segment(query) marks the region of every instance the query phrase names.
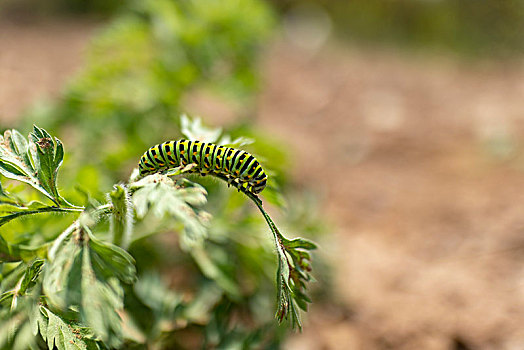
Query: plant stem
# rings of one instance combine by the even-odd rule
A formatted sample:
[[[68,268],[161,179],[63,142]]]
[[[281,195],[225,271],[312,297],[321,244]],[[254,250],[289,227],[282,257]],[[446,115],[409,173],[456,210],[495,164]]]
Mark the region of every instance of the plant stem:
[[[271,230],[272,231],[275,243],[280,256],[281,261],[283,256],[290,270],[292,270],[293,266],[289,260],[288,255],[284,252],[286,251],[285,247],[282,242],[284,236],[282,235],[273,221],[264,209],[262,205],[262,202],[258,196],[241,186],[237,186],[236,187],[234,183],[233,186],[243,193],[254,202],[262,214]],[[215,174],[215,176],[229,183],[227,177],[219,174]]]
[[[0,217],[0,226],[1,226],[12,220],[22,216],[42,213],[51,212],[62,212],[66,213],[71,212],[75,213],[82,212],[84,209],[72,208],[65,208],[50,206],[52,207],[45,207],[33,210],[29,210],[11,213],[11,214]]]

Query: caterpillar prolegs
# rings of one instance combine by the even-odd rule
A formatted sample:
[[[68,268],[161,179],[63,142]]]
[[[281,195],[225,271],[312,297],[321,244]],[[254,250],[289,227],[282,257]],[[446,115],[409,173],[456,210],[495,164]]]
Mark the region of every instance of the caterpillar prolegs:
[[[144,153],[139,162],[139,174],[143,176],[164,170],[193,163],[197,165],[189,172],[198,173],[201,175],[211,175],[220,177],[227,180],[228,184],[232,185],[239,189],[242,188],[256,195],[262,191],[266,186],[267,176],[256,158],[248,152],[228,147],[220,146],[210,143],[186,140],[182,139],[177,141],[168,141],[154,146]]]

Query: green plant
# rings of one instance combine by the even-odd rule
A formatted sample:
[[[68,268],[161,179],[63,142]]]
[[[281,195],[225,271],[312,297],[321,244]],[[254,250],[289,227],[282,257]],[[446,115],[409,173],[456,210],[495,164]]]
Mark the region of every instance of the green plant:
[[[470,58],[509,58],[522,55],[524,48],[522,37],[524,18],[524,3],[519,0],[509,0],[505,1],[491,0],[479,1],[459,0],[422,1],[410,0],[387,1],[377,0],[351,1],[339,0],[288,0],[273,2],[280,7],[290,7],[302,4],[317,4],[323,7],[331,19],[336,36],[354,43],[392,45],[418,50],[423,49],[433,51],[437,50],[451,52]]]
[[[62,97],[52,105],[36,108],[26,116],[23,128],[28,128],[34,123],[45,126],[48,130],[70,136],[67,140],[70,149],[75,149],[73,169],[79,169],[87,164],[108,169],[101,180],[109,185],[127,174],[137,154],[160,140],[170,139],[180,134],[178,116],[187,110],[186,101],[193,94],[204,93],[238,106],[243,116],[250,111],[252,99],[258,83],[257,55],[269,36],[274,23],[271,11],[266,3],[260,0],[138,0],[130,1],[100,33],[94,37],[87,54],[85,66],[66,88]],[[89,151],[94,147],[100,150],[96,155]]]
[[[256,58],[274,23],[266,2],[259,0],[147,0],[129,2],[116,14],[112,22],[94,38],[83,70],[71,82],[57,101],[34,109],[16,128],[20,130],[35,122],[63,139],[68,151],[64,156],[66,166],[60,170],[60,196],[81,207],[60,203],[44,204],[49,198],[40,191],[31,191],[18,180],[3,180],[2,204],[9,204],[0,233],[5,241],[0,269],[2,292],[16,291],[16,283],[35,264],[27,278],[36,282],[29,292],[16,297],[17,310],[10,312],[13,294],[6,294],[2,305],[0,333],[5,329],[4,338],[13,347],[24,348],[26,339],[39,348],[46,348],[43,337],[25,337],[40,324],[57,332],[46,340],[74,341],[67,329],[86,340],[86,347],[111,345],[100,337],[110,338],[121,348],[185,349],[190,348],[276,348],[286,335],[287,327],[274,322],[276,282],[283,289],[279,296],[278,319],[287,313],[291,325],[297,325],[297,309],[307,303],[303,288],[304,278],[309,278],[304,258],[309,258],[308,250],[292,246],[309,243],[285,239],[271,222],[247,196],[209,177],[153,175],[147,179],[126,181],[141,154],[153,144],[183,137],[238,145],[258,157],[269,177],[268,185],[261,194],[265,203],[276,205],[281,214],[278,220],[286,232],[300,232],[311,238],[323,230],[315,216],[316,211],[298,199],[287,210],[281,194],[292,192],[285,175],[288,164],[285,144],[264,134],[249,118],[257,82]],[[222,129],[206,128],[197,120],[176,117],[186,109],[185,100],[194,93],[202,91],[235,103],[239,108],[234,122],[227,126],[228,134],[221,137]],[[122,321],[119,328],[109,306],[95,314],[85,312],[81,303],[94,300],[97,295],[107,305],[111,304]],[[97,286],[93,296],[82,292],[82,283],[74,283],[85,265],[95,272],[92,285]],[[52,263],[49,252],[64,258],[68,271],[54,270],[55,286],[43,284]],[[136,273],[119,271],[131,255]],[[279,282],[275,280],[275,253],[280,256]],[[278,250],[267,236],[269,224],[279,245]],[[121,257],[106,262],[101,258],[104,254]],[[249,145],[243,136],[254,137],[258,142]],[[299,274],[288,267],[298,260]],[[62,231],[66,237],[52,249]],[[104,320],[94,328],[87,321]],[[45,309],[37,311],[34,306],[40,302]],[[75,304],[64,312],[63,305]],[[110,253],[113,247],[123,254]],[[45,317],[40,323],[34,314]],[[137,279],[131,283],[125,281],[133,276]],[[47,297],[48,289],[57,296]],[[8,334],[14,326],[16,336]],[[71,290],[65,295],[57,290]]]
[[[184,348],[191,344],[223,348],[269,346],[278,342],[280,330],[261,316],[259,307],[249,307],[250,303],[263,302],[266,293],[259,293],[252,272],[246,273],[235,269],[258,270],[263,277],[267,272],[267,266],[252,254],[269,257],[267,246],[257,232],[248,232],[259,226],[253,216],[244,211],[235,217],[244,237],[240,238],[232,223],[226,229],[206,211],[207,193],[203,186],[182,176],[185,169],[181,168],[167,174],[154,174],[137,180],[137,169],[127,183],[116,184],[101,203],[86,193],[84,206],[72,205],[59,194],[56,178],[64,156],[63,143],[35,125],[27,141],[17,130],[8,130],[0,140],[0,174],[5,178],[0,187],[0,347],[16,349],[36,348],[81,349],[131,348],[143,346],[154,348]],[[277,283],[278,297],[277,320],[289,319],[292,327],[301,327],[297,307],[306,309],[309,299],[305,294],[305,284],[310,278],[310,251],[316,247],[313,243],[300,238],[289,240],[283,236],[262,206],[261,200],[251,192],[243,191],[259,209],[272,232],[278,258]],[[243,209],[243,204],[220,200],[214,204],[217,213],[232,205]],[[166,283],[166,270],[175,269],[183,275],[177,282]],[[192,123],[185,128],[188,134],[202,133],[199,123]],[[235,256],[242,267],[228,260],[231,248],[237,250]],[[152,244],[157,236],[161,236],[161,246]],[[165,256],[177,263],[171,265]]]

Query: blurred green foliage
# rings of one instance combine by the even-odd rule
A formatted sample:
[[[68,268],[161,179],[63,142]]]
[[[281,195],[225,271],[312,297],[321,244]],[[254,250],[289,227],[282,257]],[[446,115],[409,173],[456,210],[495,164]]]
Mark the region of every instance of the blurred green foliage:
[[[240,198],[221,203],[214,219],[205,209],[207,191],[200,185],[180,176],[182,169],[169,175],[155,174],[142,178],[133,175],[128,183],[115,185],[102,202],[87,198],[85,206],[72,205],[58,193],[56,179],[64,155],[62,142],[36,126],[27,141],[17,130],[7,130],[0,139],[0,173],[4,176],[0,188],[0,348],[31,349],[82,349],[134,348],[138,346],[161,348],[195,347],[187,344],[198,343],[203,347],[235,348],[276,347],[285,333],[272,318],[272,280],[274,261],[270,240],[263,240],[263,226]],[[280,233],[256,196],[241,189],[260,209],[272,232],[278,258],[277,281],[278,309],[277,320],[289,319],[292,327],[301,327],[298,308],[307,310],[306,282],[310,281],[312,243],[301,238],[289,240]],[[35,229],[25,238],[15,225],[24,219],[49,229],[42,217],[70,225],[48,238]],[[318,225],[312,215],[293,228],[308,231]],[[23,201],[22,196],[32,188],[43,197],[43,201]],[[200,134],[199,123],[192,123],[189,134]],[[68,216],[54,217],[49,213],[61,213]],[[24,183],[24,187],[12,187],[15,182]],[[176,280],[171,290],[168,280]]]
[[[263,2],[255,0],[211,0],[199,1],[146,0],[133,2],[99,35],[94,39],[88,54],[86,68],[71,82],[59,103],[41,108],[26,116],[26,127],[35,122],[58,134],[66,134],[63,139],[77,151],[74,161],[79,168],[86,165],[101,166],[113,172],[110,183],[116,178],[123,178],[135,164],[136,156],[153,144],[168,139],[176,139],[179,135],[179,116],[184,110],[183,99],[193,92],[204,90],[226,99],[233,99],[247,109],[251,103],[250,99],[256,88],[257,75],[255,70],[256,54],[267,38],[274,22],[270,10]]]
[[[1,177],[7,198],[0,197],[8,216],[15,210],[31,216],[30,220],[10,220],[1,227],[0,248],[24,261],[11,265],[0,259],[0,292],[6,292],[3,307],[13,302],[17,278],[43,279],[46,299],[40,308],[32,307],[41,284],[37,283],[31,295],[20,297],[19,313],[6,314],[0,307],[0,344],[45,348],[45,342],[64,348],[80,334],[83,342],[77,346],[137,348],[145,346],[157,348],[277,348],[287,330],[275,322],[275,294],[288,280],[275,281],[276,260],[269,230],[260,214],[244,196],[214,179],[192,177],[188,181],[159,179],[151,183],[140,183],[128,191],[125,186],[112,184],[127,181],[140,156],[152,145],[189,134],[208,133],[200,124],[192,129],[182,125],[179,117],[184,111],[186,97],[201,90],[242,107],[223,138],[252,137],[256,142],[243,148],[256,155],[270,175],[270,183],[262,195],[267,202],[283,208],[279,187],[285,190],[286,155],[284,146],[255,128],[250,116],[257,87],[257,56],[271,33],[275,22],[270,8],[262,0],[136,0],[122,6],[109,25],[94,38],[83,70],[71,81],[58,101],[37,107],[25,116],[18,128],[27,130],[34,122],[64,140],[65,154],[55,155],[57,165],[64,164],[58,177],[59,185],[33,191]],[[324,229],[313,207],[298,199],[292,209],[279,219],[289,232],[313,237]],[[47,197],[76,211],[81,210],[65,201],[85,205],[85,211],[73,224],[67,215],[44,215],[41,211],[61,212],[42,204]],[[292,270],[284,270],[293,281],[285,298],[302,300],[299,307],[305,307],[307,297],[300,294],[302,279]],[[47,250],[50,257],[41,274],[31,272],[32,258],[45,257]],[[284,241],[290,249],[310,249],[307,241]],[[91,277],[94,290],[77,276],[81,273]],[[289,258],[301,263],[306,261],[305,255],[292,253]],[[107,207],[113,208],[109,220],[103,220]],[[41,337],[35,339],[26,336],[31,329]],[[223,130],[208,130],[219,137]],[[115,308],[124,323],[119,326]],[[6,330],[19,329],[14,337]],[[69,312],[62,311],[66,305],[73,305]],[[32,216],[33,205],[40,214]],[[279,264],[286,255],[279,252]],[[93,302],[101,306],[93,312]],[[61,147],[59,139],[49,138]],[[295,305],[284,305],[295,311]],[[31,328],[22,326],[31,321]]]
[[[497,56],[508,56],[524,53],[524,41],[522,37],[524,26],[524,2],[520,0],[399,0],[392,1],[376,0],[271,0],[272,6],[282,13],[287,13],[298,6],[315,4],[324,9],[333,21],[336,36],[345,40],[362,43],[375,43],[425,49],[442,49],[468,55]],[[133,4],[133,0],[50,0],[45,2],[36,0],[4,0],[0,5],[0,9],[4,9],[9,13],[64,14],[88,14],[98,16],[106,16]]]
[[[332,19],[337,37],[362,43],[377,43],[423,49],[443,49],[468,55],[505,56],[524,53],[524,2],[520,0],[397,0],[393,1],[373,0],[289,0],[273,2],[285,11],[302,4],[314,3],[324,8]]]

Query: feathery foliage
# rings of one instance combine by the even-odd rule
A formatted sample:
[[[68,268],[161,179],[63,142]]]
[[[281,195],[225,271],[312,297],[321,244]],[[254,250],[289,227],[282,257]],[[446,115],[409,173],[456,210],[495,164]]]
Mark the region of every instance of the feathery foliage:
[[[62,143],[35,125],[28,141],[15,130],[6,131],[0,149],[0,160],[3,165],[2,198],[12,210],[3,209],[1,219],[4,224],[0,237],[0,346],[18,349],[27,348],[90,349],[123,348],[132,344],[158,343],[167,347],[166,334],[205,323],[206,344],[238,342],[245,345],[263,341],[259,333],[269,325],[246,332],[237,326],[231,328],[230,310],[246,296],[233,276],[216,259],[217,250],[207,250],[213,220],[204,207],[207,201],[207,193],[204,187],[184,177],[184,168],[167,174],[156,174],[135,180],[135,174],[127,184],[118,184],[107,194],[105,204],[86,199],[86,206],[73,206],[58,194],[56,181],[63,154]],[[167,224],[179,234],[180,254],[188,254],[207,279],[204,287],[189,300],[167,286],[153,269],[137,276],[136,260],[125,248],[152,235],[164,232],[157,227]],[[293,328],[301,326],[297,307],[305,310],[310,299],[305,295],[306,282],[311,279],[309,274],[311,258],[308,251],[316,248],[314,244],[302,238],[288,240],[283,236],[262,206],[261,199],[249,192],[241,191],[257,205],[272,232],[278,257],[277,282],[277,320],[290,319]],[[69,226],[52,238],[31,247],[17,240],[17,234],[8,234],[12,241],[3,238],[3,233],[21,217],[35,213],[27,220],[39,222],[39,218],[51,212],[64,212],[67,216],[54,216],[55,220],[70,221]],[[22,196],[33,187],[52,203],[36,205],[25,203]],[[137,324],[142,313],[149,314],[152,321],[145,325]],[[189,122],[186,131],[199,133],[199,123]],[[20,196],[15,197],[3,188],[16,188]],[[17,182],[29,184],[22,189],[13,186]],[[44,144],[44,152],[31,152]],[[40,164],[35,171],[31,164]]]
[[[76,334],[76,344],[90,348],[225,348],[278,347],[290,325],[298,326],[297,317],[304,283],[310,278],[300,261],[292,258],[309,249],[285,247],[286,240],[259,210],[266,211],[246,196],[209,177],[188,176],[186,167],[136,180],[136,175],[129,176],[140,155],[150,146],[165,140],[184,137],[247,149],[262,162],[270,180],[262,195],[265,204],[275,205],[283,213],[277,219],[288,232],[303,233],[310,237],[321,232],[314,209],[306,208],[305,220],[290,221],[290,212],[303,204],[299,199],[286,209],[281,190],[289,189],[285,170],[288,164],[284,145],[254,127],[250,117],[257,85],[256,58],[274,23],[266,2],[259,0],[206,0],[200,1],[148,0],[131,2],[122,8],[109,26],[94,38],[85,67],[64,90],[64,94],[54,104],[34,109],[25,119],[25,129],[35,122],[63,139],[68,151],[63,156],[65,166],[49,170],[52,181],[39,180],[35,161],[27,172],[35,185],[5,176],[0,178],[0,293],[0,339],[5,339],[5,347],[46,348],[50,338],[57,344],[73,345],[63,323]],[[193,95],[202,92],[235,105],[234,122],[227,126],[228,135],[218,128],[205,127],[200,119],[177,118]],[[17,284],[34,261],[43,261],[42,267],[25,294],[17,297]],[[59,140],[42,134],[51,140],[53,150],[41,165],[60,163]],[[64,322],[53,322],[54,333],[47,335],[45,328],[53,314]],[[48,143],[25,138],[17,133],[17,138],[25,140],[29,149],[39,142],[47,149]],[[281,326],[274,319],[276,309],[279,321],[287,313],[289,322]],[[274,278],[279,262],[287,262]],[[24,150],[16,157],[24,165]]]

